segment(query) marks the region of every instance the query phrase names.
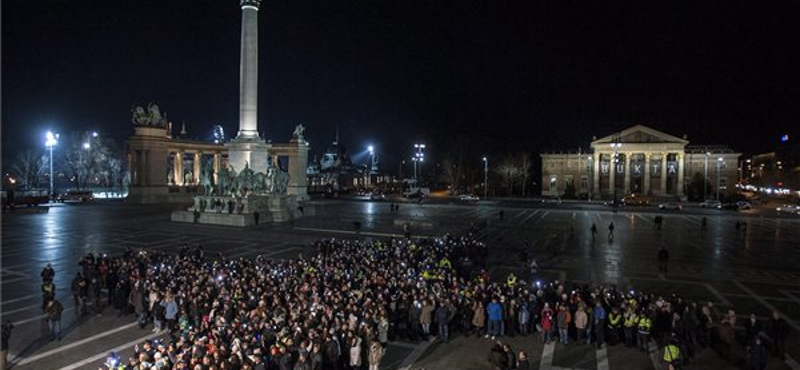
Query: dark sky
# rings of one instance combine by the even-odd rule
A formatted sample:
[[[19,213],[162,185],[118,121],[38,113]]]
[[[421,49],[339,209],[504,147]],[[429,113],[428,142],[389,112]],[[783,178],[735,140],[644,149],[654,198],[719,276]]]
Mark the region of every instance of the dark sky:
[[[752,1],[631,2],[535,1],[496,1],[264,0],[260,12],[260,65],[259,126],[269,140],[287,141],[296,123],[303,123],[316,154],[329,144],[338,125],[343,141],[355,154],[373,142],[389,163],[408,155],[414,141],[426,141],[434,156],[457,136],[469,136],[475,152],[498,153],[504,150],[567,149],[589,144],[592,135],[603,136],[640,122],[679,136],[686,133],[693,144],[729,144],[741,152],[757,152],[773,149],[779,134],[788,133],[799,140],[800,87],[800,28],[798,2]],[[185,121],[192,136],[207,136],[213,124],[222,124],[230,135],[238,128],[238,86],[240,11],[237,0],[81,0],[3,0],[2,5],[2,125],[4,159],[29,146],[43,146],[42,132],[49,128],[64,133],[74,130],[98,130],[121,141],[131,134],[130,106],[156,101],[175,124]]]

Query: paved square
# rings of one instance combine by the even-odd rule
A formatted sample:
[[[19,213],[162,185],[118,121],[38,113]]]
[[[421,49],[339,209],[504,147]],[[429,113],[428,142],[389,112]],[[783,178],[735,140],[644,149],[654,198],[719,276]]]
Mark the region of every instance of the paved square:
[[[353,238],[379,238],[402,235],[402,222],[413,221],[426,225],[412,228],[414,235],[440,235],[446,232],[461,232],[487,221],[478,234],[490,247],[489,265],[493,279],[503,279],[512,270],[526,279],[528,274],[516,256],[527,239],[543,270],[535,279],[616,284],[620,288],[665,294],[675,292],[692,299],[733,307],[742,318],[752,312],[765,319],[774,309],[783,313],[793,330],[789,347],[791,358],[800,358],[799,336],[800,313],[800,219],[776,218],[768,214],[742,215],[689,210],[682,213],[664,213],[664,228],[657,230],[652,220],[655,213],[644,210],[612,212],[596,205],[542,205],[533,203],[485,202],[473,206],[443,202],[422,205],[403,203],[398,214],[389,213],[389,203],[346,200],[327,200],[308,203],[304,218],[290,224],[243,229],[170,223],[168,206],[143,207],[109,203],[59,205],[46,213],[4,215],[2,226],[2,317],[16,324],[9,353],[15,369],[96,369],[111,349],[129,353],[132,344],[152,335],[109,313],[76,321],[68,286],[78,268],[76,262],[88,252],[120,253],[127,247],[177,252],[182,246],[202,244],[208,256],[221,252],[230,258],[263,256],[280,259],[297,257],[301,253],[312,253],[310,242],[322,237]],[[579,368],[584,369],[654,369],[651,357],[626,348],[610,347],[599,352],[586,346],[545,346],[531,337],[507,339],[515,349],[526,349],[537,369]],[[487,369],[488,340],[456,336],[450,344],[397,342],[391,346],[382,368]],[[65,338],[59,342],[43,341],[39,271],[49,261],[56,270],[57,297],[65,304],[64,324]],[[735,368],[709,351],[703,351],[692,368]],[[657,273],[656,254],[663,245],[670,250],[671,260],[668,274]],[[783,363],[772,357],[768,369],[797,369],[795,362]],[[606,228],[611,221],[616,225],[614,240],[606,239]],[[589,230],[593,222],[600,229],[594,241]],[[735,230],[736,221],[747,222],[746,231]],[[703,216],[708,218],[708,232],[700,230]],[[353,231],[354,220],[363,223],[360,232]],[[498,210],[504,210],[504,220],[499,220]]]

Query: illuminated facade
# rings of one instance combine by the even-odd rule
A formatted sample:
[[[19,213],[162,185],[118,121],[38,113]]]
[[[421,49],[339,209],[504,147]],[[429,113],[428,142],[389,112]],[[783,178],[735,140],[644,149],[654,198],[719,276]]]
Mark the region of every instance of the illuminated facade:
[[[542,195],[555,196],[574,195],[579,198],[610,199],[630,194],[637,194],[680,199],[685,199],[692,179],[699,174],[712,185],[724,191],[733,187],[738,177],[738,159],[740,154],[724,146],[692,146],[687,139],[673,136],[642,125],[636,125],[620,132],[592,141],[589,150],[566,153],[542,153]]]

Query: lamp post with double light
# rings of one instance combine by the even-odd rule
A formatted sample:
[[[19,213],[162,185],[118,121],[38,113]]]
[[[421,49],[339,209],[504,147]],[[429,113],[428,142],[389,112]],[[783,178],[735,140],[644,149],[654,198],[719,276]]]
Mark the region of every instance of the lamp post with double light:
[[[483,159],[484,165],[484,199],[488,199],[488,157],[485,156],[481,159]]]

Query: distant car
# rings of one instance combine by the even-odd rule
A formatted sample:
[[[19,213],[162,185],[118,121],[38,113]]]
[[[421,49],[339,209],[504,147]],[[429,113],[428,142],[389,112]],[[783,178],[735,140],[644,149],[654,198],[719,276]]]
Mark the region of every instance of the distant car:
[[[542,203],[546,203],[561,204],[562,202],[560,197],[552,196],[544,196],[546,197],[542,197],[541,200]]]
[[[781,206],[776,208],[777,213],[786,213],[794,215],[800,215],[800,205],[785,204]]]
[[[745,201],[740,201],[736,203],[739,209],[740,210],[748,210],[752,208],[751,204],[749,202]]]
[[[479,201],[479,197],[475,195],[471,194],[463,194],[459,196],[459,200],[463,202],[475,202]]]
[[[706,200],[706,201],[699,203],[700,207],[707,208],[713,208],[717,209],[721,206],[721,202],[717,200]]]
[[[716,208],[723,210],[733,210],[737,211],[741,209],[739,205],[736,203],[722,203]]]
[[[70,190],[65,193],[59,195],[57,199],[59,202],[72,201],[88,202],[94,199],[93,192],[88,190]]]
[[[658,205],[659,209],[664,210],[682,210],[682,206],[680,203],[674,202],[667,202],[669,203],[663,203]]]
[[[648,206],[650,203],[650,198],[642,195],[631,194],[626,196],[621,199],[621,203],[624,205],[633,206]]]
[[[370,193],[370,200],[384,200],[386,197],[384,193],[377,191],[373,191],[375,192]]]

